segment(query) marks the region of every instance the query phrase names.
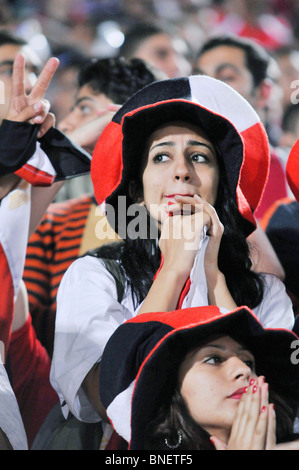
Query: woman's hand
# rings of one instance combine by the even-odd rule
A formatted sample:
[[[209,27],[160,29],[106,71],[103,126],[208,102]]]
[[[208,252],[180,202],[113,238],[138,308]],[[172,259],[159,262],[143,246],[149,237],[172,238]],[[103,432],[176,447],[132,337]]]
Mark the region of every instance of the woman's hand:
[[[173,239],[172,235],[175,235],[176,240],[181,240],[175,243],[175,258],[179,264],[178,254],[182,252],[183,264],[186,264],[186,268],[190,271],[204,234],[203,230],[206,226],[209,239],[208,245],[206,249],[204,262],[205,270],[208,280],[215,284],[220,272],[218,266],[218,257],[219,249],[224,228],[220,221],[215,208],[197,195],[193,197],[183,196],[175,196],[177,203],[167,207],[166,211],[174,216],[164,222],[161,234],[160,242],[160,247],[165,260],[164,250],[168,255],[168,246],[162,242],[166,238],[165,233],[171,235],[167,237],[172,243]]]
[[[219,270],[218,263],[218,258],[219,250],[224,228],[220,220],[214,207],[200,197],[196,195],[194,197],[178,196],[175,197],[177,204],[168,206],[167,212],[172,213],[174,217],[169,217],[163,224],[160,240],[160,248],[164,258],[164,262],[165,266],[170,266],[185,277],[185,281],[190,273],[197,253],[204,235],[203,227],[206,227],[209,240],[205,251],[204,266],[206,276],[208,292],[208,301],[210,305],[214,305],[231,310],[237,307],[237,306],[229,291],[224,274]],[[173,234],[177,235],[176,237],[166,236],[164,232],[171,235]],[[167,242],[163,242],[166,238]]]
[[[273,413],[269,410],[268,395],[268,384],[264,382],[264,378],[260,377],[249,386],[246,393],[244,393],[240,401],[236,416],[234,420],[229,439],[227,445],[214,435],[210,437],[217,450],[266,450],[267,441],[273,441],[273,434],[275,431],[275,426],[273,426]]]
[[[299,449],[299,441],[292,442],[276,445],[276,419],[274,405],[269,403],[268,384],[265,382],[264,377],[260,377],[248,387],[248,391],[242,395],[228,442],[224,442],[216,436],[211,436],[211,440],[215,446],[216,450],[278,450]]]
[[[205,210],[201,199],[197,196],[192,197],[186,196],[175,196],[177,203],[167,206],[165,210],[169,216],[163,222],[159,244],[164,260],[163,266],[177,271],[188,277],[194,263],[195,257],[199,249],[204,234],[203,229],[205,226],[209,227],[211,222],[209,213]]]
[[[15,59],[13,67],[12,82],[12,93],[8,113],[5,119],[20,122],[29,122],[33,124],[39,124],[40,126],[38,137],[42,137],[55,123],[55,118],[53,114],[49,112],[50,108],[50,104],[48,100],[44,99],[44,95],[59,64],[59,60],[53,57],[49,59],[40,74],[31,92],[27,95],[25,91],[24,83],[25,67],[25,60],[23,54],[18,54]]]
[[[156,277],[138,313],[139,314],[157,311],[170,311],[176,309],[180,295],[190,273],[203,236],[203,227],[209,223],[209,216],[202,210],[201,205],[197,206],[196,200],[192,197],[184,197],[182,202],[180,196],[180,202],[173,204],[167,208],[168,216],[163,217],[161,234],[159,244],[163,257],[163,264]]]

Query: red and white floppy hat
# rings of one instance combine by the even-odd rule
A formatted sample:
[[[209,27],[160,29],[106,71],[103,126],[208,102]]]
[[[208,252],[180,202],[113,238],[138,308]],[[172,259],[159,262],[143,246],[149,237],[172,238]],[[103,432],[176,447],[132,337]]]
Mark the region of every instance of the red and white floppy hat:
[[[247,307],[240,307],[225,314],[217,306],[205,306],[167,312],[158,312],[141,314],[119,326],[110,338],[106,346],[101,360],[100,377],[101,400],[113,427],[118,434],[128,442],[130,450],[144,450],[145,430],[148,424],[156,415],[162,403],[168,403],[176,385],[179,367],[188,352],[197,348],[212,336],[229,336],[246,347],[255,356],[255,370],[257,375],[264,375],[271,389],[289,400],[290,405],[297,409],[299,397],[299,367],[296,360],[292,360],[292,354],[298,345],[299,338],[293,332],[283,329],[264,328],[252,311]]]
[[[299,202],[299,139],[298,139],[291,149],[288,159],[286,167],[286,174],[289,185],[297,201]]]
[[[238,205],[241,214],[250,227],[248,231],[253,231],[255,227],[253,213],[260,201],[268,175],[270,159],[269,145],[267,135],[258,115],[245,99],[228,85],[210,77],[197,75],[188,77],[158,81],[147,86],[133,95],[115,115],[111,123],[107,126],[97,142],[93,155],[91,166],[91,174],[96,200],[100,204],[105,201],[117,209],[117,197],[123,195],[129,198],[128,189],[130,180],[135,179],[140,170],[141,160],[147,139],[156,128],[167,122],[183,121],[198,125],[205,131],[217,148],[223,161],[229,188]]]

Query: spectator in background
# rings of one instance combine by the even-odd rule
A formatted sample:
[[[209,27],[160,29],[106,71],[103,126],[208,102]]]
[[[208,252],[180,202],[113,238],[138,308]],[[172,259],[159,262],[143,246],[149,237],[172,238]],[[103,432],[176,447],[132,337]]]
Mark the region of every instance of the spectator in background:
[[[125,33],[125,40],[119,51],[119,55],[126,59],[137,58],[141,59],[165,73],[168,78],[172,78],[184,76],[188,76],[191,72],[191,66],[183,52],[178,50],[175,45],[174,38],[168,30],[159,27],[153,24],[146,24],[138,23]],[[187,46],[185,43],[186,51],[187,53]]]
[[[299,327],[299,246],[298,242],[299,238],[299,140],[297,140],[290,152],[286,168],[287,178],[293,194],[293,198],[286,198],[275,202],[266,213],[261,222],[278,256],[285,271],[285,284],[293,303],[293,307],[296,317],[295,330],[298,335]]]
[[[207,39],[198,52],[195,61],[194,73],[202,73],[213,77],[225,82],[241,94],[254,108],[258,113],[263,121],[265,121],[265,108],[270,94],[271,86],[268,72],[270,64],[270,57],[266,50],[252,41],[231,35],[221,35]]]
[[[253,107],[259,114],[269,134],[271,135],[271,128],[267,129],[267,108],[271,95],[271,81],[269,75],[269,69],[271,65],[271,58],[266,50],[251,40],[226,35],[224,36],[218,36],[207,40],[203,45],[198,53],[194,73],[202,73],[224,81],[242,95]],[[272,144],[271,153],[271,162],[269,176],[263,197],[255,213],[256,218],[260,220],[264,213],[275,201],[288,195],[288,189],[285,174],[285,162],[281,161]]]
[[[56,48],[55,55],[60,59],[60,66],[49,88],[49,96],[54,114],[58,123],[67,116],[71,107],[72,107],[77,90],[77,76],[80,69],[88,62],[89,58],[87,57],[81,52],[75,49],[67,48],[61,48],[63,49]]]
[[[278,79],[278,83],[283,93],[282,97],[282,101],[283,111],[285,113],[289,106],[298,100],[299,76],[299,51],[295,47],[291,46],[286,46],[275,51],[274,57],[275,57],[281,72]]]
[[[291,25],[286,16],[277,14],[277,9],[276,11],[268,0],[224,0],[222,3],[222,15],[219,16],[218,21],[213,27],[212,34],[223,34],[228,31],[240,37],[249,38],[256,41],[268,50],[274,50],[281,46],[292,43],[293,39],[293,34]]]
[[[22,53],[24,55],[26,64],[25,68],[24,83],[26,93],[30,92],[37,78],[37,74],[40,72],[42,64],[39,58],[23,39],[6,30],[0,30],[0,69],[1,91],[4,95],[4,101],[2,94],[0,102],[0,124],[7,114],[10,100],[12,85],[12,79],[11,81],[14,60],[18,53]]]
[[[7,116],[12,94],[12,83],[13,65],[17,55],[22,54],[24,58],[24,74],[22,78],[24,86],[24,91],[27,96],[30,93],[37,79],[37,75],[42,68],[42,64],[39,58],[23,39],[7,30],[0,30],[0,74],[1,86],[0,113],[0,125]],[[32,204],[38,203],[33,208],[32,213],[34,220],[33,225],[37,225],[45,210],[49,203],[54,197],[58,190],[62,186],[62,182],[57,182],[45,191],[40,192],[38,187],[34,187],[34,195],[32,192]],[[0,199],[15,186],[19,182],[20,178],[14,173],[10,173],[5,176],[5,181],[2,179],[0,191]],[[49,101],[44,98],[41,100],[42,114],[46,111],[48,113],[50,105]],[[49,112],[47,120],[51,119],[51,126],[55,121],[54,115]],[[40,117],[36,117],[32,122],[40,125]],[[44,205],[41,204],[44,194],[47,194]]]
[[[280,141],[280,146],[285,147],[289,149],[295,144],[299,137],[299,102],[292,104],[291,102],[286,108],[283,116],[282,123],[282,135]]]

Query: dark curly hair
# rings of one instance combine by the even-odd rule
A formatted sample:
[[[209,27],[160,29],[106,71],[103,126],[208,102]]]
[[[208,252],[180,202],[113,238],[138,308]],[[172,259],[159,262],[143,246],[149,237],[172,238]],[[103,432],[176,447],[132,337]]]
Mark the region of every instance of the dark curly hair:
[[[141,59],[134,59],[127,61],[123,58],[106,58],[102,59],[93,59],[79,71],[78,78],[78,84],[80,88],[86,84],[96,93],[100,93],[105,95],[115,103],[122,104],[133,94],[145,86],[159,79],[158,73]]]

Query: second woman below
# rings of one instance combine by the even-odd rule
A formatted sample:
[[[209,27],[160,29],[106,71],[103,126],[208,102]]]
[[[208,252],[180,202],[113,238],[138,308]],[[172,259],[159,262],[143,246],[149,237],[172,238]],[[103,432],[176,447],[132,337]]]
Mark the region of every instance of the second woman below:
[[[241,307],[225,314],[215,306],[184,309],[184,315],[178,310],[171,312],[157,312],[141,315],[126,322],[117,329],[106,345],[101,364],[100,382],[101,396],[109,417],[118,436],[114,441],[114,449],[147,450],[264,450],[299,450],[299,442],[295,418],[299,400],[298,335],[283,329],[265,329],[247,307]]]
[[[122,240],[118,243],[105,246],[73,263],[65,275],[59,288],[55,340],[51,377],[52,383],[64,405],[62,409],[66,417],[69,410],[80,420],[94,422],[105,419],[105,411],[101,403],[99,388],[99,371],[102,354],[107,341],[119,325],[138,314],[213,305],[228,311],[244,305],[251,308],[264,327],[293,329],[294,319],[291,302],[282,283],[275,276],[253,272],[247,237],[256,229],[253,213],[259,202],[267,176],[269,164],[269,150],[265,131],[256,113],[242,97],[222,82],[205,76],[185,78],[156,82],[135,93],[116,114],[99,139],[92,159],[92,176],[96,197],[99,204],[106,202],[108,219]],[[104,258],[114,259],[124,283],[124,294],[119,298],[115,277],[107,270]]]

